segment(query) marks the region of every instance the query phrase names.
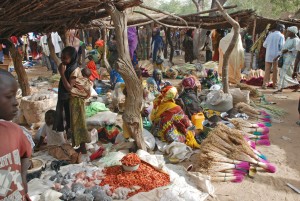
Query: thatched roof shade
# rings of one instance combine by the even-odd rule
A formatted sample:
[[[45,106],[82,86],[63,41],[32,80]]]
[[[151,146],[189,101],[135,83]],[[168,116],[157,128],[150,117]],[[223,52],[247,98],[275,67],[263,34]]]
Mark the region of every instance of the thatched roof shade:
[[[283,24],[287,27],[285,28],[292,26],[298,26],[296,27],[300,28],[300,20],[294,19],[284,19],[286,20],[280,19],[273,19],[260,16],[256,16],[256,33],[260,33],[263,32],[268,24],[271,24],[271,27],[275,27],[277,23],[278,24]],[[251,32],[252,34],[253,27],[253,23],[252,23],[250,24],[249,25],[249,29]]]
[[[219,29],[232,28],[232,26],[225,20],[223,16],[219,15],[215,16],[200,16],[190,15],[188,16],[182,16],[183,19],[187,21],[190,26],[194,26],[198,24],[203,28],[208,29]],[[255,11],[253,10],[241,10],[236,12],[230,13],[230,16],[238,21],[241,27],[243,28],[248,26],[249,22],[253,21],[255,13]],[[167,19],[163,21],[165,22],[172,23],[172,21],[168,19]],[[174,25],[179,22],[174,23],[173,21]]]
[[[122,11],[130,7],[136,6],[142,3],[142,0],[0,0],[0,37],[3,38],[13,35],[19,35],[34,31],[39,32],[57,31],[61,29],[82,28],[92,20],[103,18],[108,16],[108,13],[104,10],[105,3],[113,2],[117,9]]]
[[[233,28],[221,15],[213,16],[203,16],[192,14],[190,15],[178,16],[186,21],[189,27],[195,27],[200,25],[202,28],[209,29],[218,29]],[[255,14],[254,10],[243,10],[229,14],[235,19],[237,19],[242,28],[248,27],[249,23],[253,21]],[[147,15],[165,24],[176,27],[185,28],[186,24],[182,21],[173,17],[160,13],[152,13]],[[128,15],[128,25],[131,26],[150,23],[154,21],[138,13],[132,13]],[[107,25],[111,26],[109,18],[105,21],[104,21]],[[96,20],[92,22],[98,22]]]

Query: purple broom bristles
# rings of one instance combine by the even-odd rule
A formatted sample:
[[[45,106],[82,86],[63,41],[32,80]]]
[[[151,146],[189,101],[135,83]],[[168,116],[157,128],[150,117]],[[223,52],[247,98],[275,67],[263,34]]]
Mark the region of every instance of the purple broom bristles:
[[[271,123],[271,120],[267,118],[261,118],[259,119],[266,123],[267,121],[267,123]]]
[[[250,166],[249,162],[242,162],[236,165],[236,169],[249,170]]]
[[[243,181],[244,177],[244,175],[240,175],[242,174],[234,176],[237,177],[231,182],[237,183],[241,183]]]
[[[235,170],[234,168],[233,173],[235,176],[238,175],[246,175],[248,172],[248,170],[236,169]]]
[[[267,163],[268,167],[267,167],[266,171],[270,173],[275,173],[276,172],[276,168],[273,164],[269,163]]]
[[[265,139],[261,140],[257,140],[256,143],[258,145],[270,146],[271,144],[269,140],[268,139]]]

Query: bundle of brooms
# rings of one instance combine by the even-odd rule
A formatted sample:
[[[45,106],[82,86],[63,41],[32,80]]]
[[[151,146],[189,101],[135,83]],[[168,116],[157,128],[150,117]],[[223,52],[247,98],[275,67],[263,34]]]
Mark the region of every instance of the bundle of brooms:
[[[241,131],[248,143],[254,148],[255,148],[255,145],[261,145],[270,146],[269,135],[269,128],[263,124],[259,123],[252,123],[239,118],[228,119],[234,125],[236,129]]]
[[[250,120],[259,121],[265,124],[266,125],[270,126],[271,122],[271,116],[267,112],[263,110],[259,110],[245,103],[241,102],[234,107],[241,113],[244,113],[248,115],[250,119]]]
[[[261,96],[261,94],[258,90],[251,86],[243,83],[239,83],[235,85],[237,86],[236,87],[241,89],[242,90],[249,90],[250,92],[250,97],[255,98],[257,98]]]
[[[201,146],[201,152],[199,156],[199,162],[200,168],[197,170],[203,173],[206,173],[211,176],[213,181],[224,181],[241,182],[249,171],[251,167],[260,168],[265,172],[275,173],[275,166],[271,164],[263,158],[265,158],[260,152],[251,147],[239,130],[229,128],[223,124],[219,124],[214,130],[210,132],[208,136],[203,142]]]

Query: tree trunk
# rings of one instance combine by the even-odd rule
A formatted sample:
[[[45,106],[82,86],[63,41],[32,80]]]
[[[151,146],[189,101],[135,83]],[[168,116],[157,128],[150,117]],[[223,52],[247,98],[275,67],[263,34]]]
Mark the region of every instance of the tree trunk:
[[[166,35],[167,40],[170,46],[170,56],[169,60],[173,66],[174,47],[173,42],[171,36],[171,28],[167,28]]]
[[[141,114],[143,93],[141,81],[139,79],[136,74],[131,61],[128,48],[127,20],[126,14],[117,10],[113,3],[107,3],[105,6],[106,11],[111,15],[112,20],[115,27],[116,37],[118,48],[119,57],[117,61],[117,70],[123,78],[125,82],[127,95],[126,94],[125,107],[125,111],[122,118],[123,118],[124,123],[127,128],[130,135],[132,136],[136,143],[138,148],[143,150],[147,150],[143,137],[142,132],[142,124]]]
[[[147,59],[149,59],[151,55],[151,43],[152,31],[150,23],[149,25],[146,25],[147,42]]]
[[[217,0],[212,0],[211,9],[219,7],[217,5]],[[227,1],[228,0],[219,0],[219,3],[223,6]],[[210,13],[210,16],[215,16],[216,14],[216,12],[212,13]]]
[[[22,56],[11,41],[8,40],[9,47],[9,51],[13,60],[14,67],[17,74],[19,84],[22,92],[22,96],[26,96],[30,95],[31,92],[29,83],[27,75],[24,66],[23,68],[22,60],[23,60]]]
[[[224,18],[233,26],[234,34],[232,40],[229,45],[224,55],[222,71],[222,78],[224,93],[228,93],[229,91],[228,73],[228,69],[229,59],[232,52],[237,42],[239,35],[240,30],[240,26],[238,22],[237,22],[232,18],[228,14],[223,8],[219,1],[217,0],[216,1],[216,3],[219,10]]]
[[[52,42],[52,39],[51,34],[47,36],[47,41],[50,53],[50,57],[53,59],[57,66],[58,67],[61,63],[61,61],[57,56],[55,52],[55,50],[54,46]]]
[[[112,71],[110,70],[112,70],[110,65],[107,59],[107,42],[108,44],[107,35],[107,30],[105,26],[104,28],[104,33],[103,31],[104,36],[103,41],[104,39],[104,50],[103,57],[104,63],[109,73]]]
[[[86,66],[85,62],[86,52],[86,46],[87,42],[85,36],[85,32],[82,28],[80,36],[81,37],[81,41],[84,43],[81,47],[82,53],[81,57],[81,61],[82,65],[80,65],[84,68]]]
[[[165,38],[164,45],[165,43],[164,50],[164,58],[166,59],[168,56],[168,42],[166,34],[167,30],[167,28],[165,27],[163,27],[165,34]]]

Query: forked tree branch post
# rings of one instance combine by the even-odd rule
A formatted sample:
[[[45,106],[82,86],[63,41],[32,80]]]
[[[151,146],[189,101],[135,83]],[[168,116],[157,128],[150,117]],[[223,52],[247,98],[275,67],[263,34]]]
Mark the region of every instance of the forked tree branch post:
[[[9,45],[9,51],[13,60],[14,67],[17,74],[19,84],[22,92],[22,96],[29,96],[31,92],[29,83],[27,75],[24,66],[23,68],[22,60],[23,60],[22,56],[11,41],[10,40],[6,40]]]
[[[127,25],[127,17],[125,13],[120,11],[111,2],[106,4],[105,9],[110,15],[112,20],[115,27],[115,31],[118,50],[119,57],[117,61],[117,70],[121,75],[125,82],[127,95],[126,94],[125,106],[125,110],[122,118],[124,122],[126,129],[136,142],[138,148],[146,151],[146,145],[143,138],[142,131],[142,121],[141,117],[142,101],[143,95],[142,84],[136,74],[134,69],[130,58],[128,42]]]
[[[232,18],[224,9],[220,3],[219,0],[214,1],[216,2],[217,7],[221,13],[224,18],[232,25],[234,32],[233,38],[232,39],[224,55],[222,70],[222,80],[224,93],[228,93],[229,91],[228,71],[229,59],[232,52],[236,45],[239,35],[240,31],[240,27],[239,23]]]

